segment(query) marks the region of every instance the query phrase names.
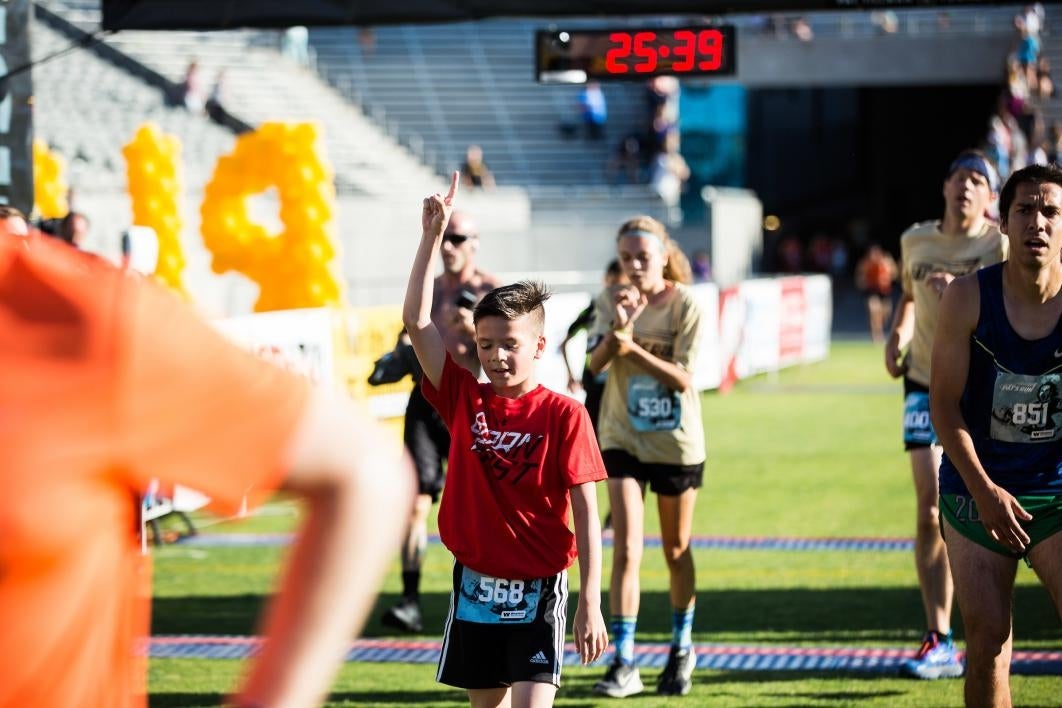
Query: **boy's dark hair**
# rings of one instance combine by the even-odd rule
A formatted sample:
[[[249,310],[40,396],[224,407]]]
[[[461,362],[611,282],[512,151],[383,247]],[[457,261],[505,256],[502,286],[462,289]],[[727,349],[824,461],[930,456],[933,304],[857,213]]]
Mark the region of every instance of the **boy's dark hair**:
[[[1038,185],[1051,183],[1062,187],[1062,170],[1053,165],[1031,165],[1012,173],[1001,190],[999,200],[999,212],[1001,221],[1005,223],[1019,184],[1027,183]]]
[[[511,321],[530,313],[539,332],[543,330],[545,320],[544,303],[552,294],[546,286],[539,282],[525,280],[513,284],[496,288],[485,295],[475,307],[472,320],[477,325],[483,318],[492,316]]]
[[[606,271],[606,275],[612,277],[616,277],[620,276],[623,272],[622,267],[617,259],[613,259],[607,264]]]

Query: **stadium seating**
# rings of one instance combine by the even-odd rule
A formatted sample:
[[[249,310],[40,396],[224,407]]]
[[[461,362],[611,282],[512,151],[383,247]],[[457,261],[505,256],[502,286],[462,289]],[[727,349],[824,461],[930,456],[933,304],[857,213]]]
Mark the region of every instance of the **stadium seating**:
[[[377,194],[400,187],[422,191],[437,181],[436,175],[407,150],[388,137],[384,131],[315,77],[311,72],[281,60],[277,50],[278,33],[266,31],[186,32],[146,32],[124,31],[106,38],[108,45],[159,73],[175,85],[181,83],[190,60],[196,59],[200,66],[203,80],[208,91],[220,70],[225,70],[225,109],[252,126],[268,120],[314,120],[323,125],[328,153],[336,167],[338,188],[350,193]],[[100,15],[97,3],[86,3],[81,0],[62,0],[44,3],[47,8],[87,32],[99,28]]]
[[[604,166],[616,142],[628,132],[644,129],[647,114],[642,84],[610,84],[603,87],[608,103],[607,138],[598,142],[585,140],[580,135],[564,138],[559,128],[562,123],[578,127],[576,100],[579,87],[538,85],[534,80],[534,30],[546,26],[545,22],[498,20],[447,25],[375,28],[375,52],[366,53],[348,29],[323,28],[311,30],[311,42],[316,52],[318,72],[353,100],[372,107],[386,120],[397,123],[400,133],[418,135],[436,152],[440,171],[461,165],[467,145],[479,144],[499,184],[542,185],[604,184]]]
[[[168,106],[159,91],[89,52],[80,51],[45,62],[34,69],[35,103],[35,136],[48,142],[68,163],[68,182],[90,186],[94,190],[113,189],[125,191],[125,166],[120,150],[132,137],[138,126],[145,121],[157,122],[167,133],[176,134],[182,141],[187,180],[196,183],[205,182],[217,156],[229,150],[234,137],[232,133],[184,110]],[[32,24],[32,45],[37,56],[47,54],[70,46],[69,39],[40,22]]]

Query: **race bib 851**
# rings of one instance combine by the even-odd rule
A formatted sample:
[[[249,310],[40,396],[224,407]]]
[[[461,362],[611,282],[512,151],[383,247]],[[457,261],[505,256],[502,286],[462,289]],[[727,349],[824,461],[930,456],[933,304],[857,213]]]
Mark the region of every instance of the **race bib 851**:
[[[1050,374],[1036,376],[999,372],[994,385],[990,434],[993,439],[1006,442],[1035,443],[1057,441],[1062,435],[1062,400],[1059,393],[1062,388],[1062,374]]]

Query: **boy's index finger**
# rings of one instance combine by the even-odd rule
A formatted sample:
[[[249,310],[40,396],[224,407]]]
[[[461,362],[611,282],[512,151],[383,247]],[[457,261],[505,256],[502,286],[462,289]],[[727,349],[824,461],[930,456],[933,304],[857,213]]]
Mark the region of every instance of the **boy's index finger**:
[[[459,171],[455,170],[452,174],[450,188],[445,200],[445,202],[448,206],[452,204],[457,191],[460,177]]]

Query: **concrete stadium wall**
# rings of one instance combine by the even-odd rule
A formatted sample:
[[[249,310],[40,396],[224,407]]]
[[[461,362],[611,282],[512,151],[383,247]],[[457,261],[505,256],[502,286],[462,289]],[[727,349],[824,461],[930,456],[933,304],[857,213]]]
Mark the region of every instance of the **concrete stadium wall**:
[[[856,38],[824,37],[808,42],[742,35],[738,44],[737,77],[733,80],[712,78],[712,84],[739,83],[749,88],[839,86],[877,86],[974,84],[1001,81],[1004,74],[1004,59],[1012,48],[1013,38],[1009,32],[984,35],[934,35],[916,36],[888,35]]]

